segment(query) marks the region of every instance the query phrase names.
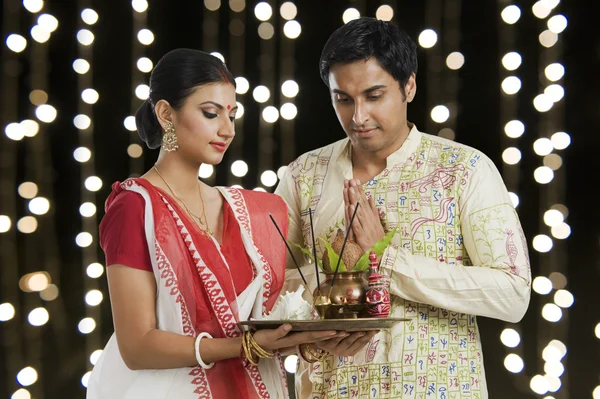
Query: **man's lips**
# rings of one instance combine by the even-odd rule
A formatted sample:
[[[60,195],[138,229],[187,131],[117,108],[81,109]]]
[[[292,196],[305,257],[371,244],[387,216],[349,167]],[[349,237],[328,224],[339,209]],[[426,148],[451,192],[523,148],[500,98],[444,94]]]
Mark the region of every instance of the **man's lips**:
[[[370,128],[368,129],[353,129],[354,133],[360,136],[366,136],[371,134],[378,128]]]

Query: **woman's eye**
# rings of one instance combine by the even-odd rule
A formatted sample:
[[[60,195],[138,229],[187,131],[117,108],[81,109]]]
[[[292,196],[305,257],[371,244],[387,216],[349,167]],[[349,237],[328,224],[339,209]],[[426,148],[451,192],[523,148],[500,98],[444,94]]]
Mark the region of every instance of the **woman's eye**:
[[[204,116],[210,119],[213,119],[217,117],[218,115],[214,113],[212,113],[208,112],[204,110],[202,111],[204,115]]]

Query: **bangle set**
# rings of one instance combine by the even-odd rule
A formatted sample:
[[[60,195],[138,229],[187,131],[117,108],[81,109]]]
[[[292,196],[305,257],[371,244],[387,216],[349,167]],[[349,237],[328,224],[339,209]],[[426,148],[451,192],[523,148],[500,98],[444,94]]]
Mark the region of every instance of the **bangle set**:
[[[244,331],[242,338],[242,344],[241,357],[246,359],[253,365],[257,365],[261,358],[273,358],[275,355],[275,353],[266,350],[259,345],[255,340],[251,331]]]
[[[321,349],[316,348],[311,344],[305,343],[298,346],[298,352],[301,358],[305,361],[309,363],[313,363],[324,360],[330,353],[326,351]]]

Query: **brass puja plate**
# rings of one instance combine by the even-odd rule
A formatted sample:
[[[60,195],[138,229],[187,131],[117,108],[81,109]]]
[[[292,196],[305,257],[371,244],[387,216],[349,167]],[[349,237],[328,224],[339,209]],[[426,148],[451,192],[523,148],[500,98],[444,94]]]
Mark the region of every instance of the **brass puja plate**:
[[[358,331],[368,331],[392,328],[395,324],[410,320],[405,318],[350,318],[348,319],[328,319],[306,320],[252,320],[239,322],[239,325],[246,326],[256,330],[267,329],[275,329],[284,324],[288,324],[292,325],[292,331],[324,331],[328,330],[347,331],[351,332]]]

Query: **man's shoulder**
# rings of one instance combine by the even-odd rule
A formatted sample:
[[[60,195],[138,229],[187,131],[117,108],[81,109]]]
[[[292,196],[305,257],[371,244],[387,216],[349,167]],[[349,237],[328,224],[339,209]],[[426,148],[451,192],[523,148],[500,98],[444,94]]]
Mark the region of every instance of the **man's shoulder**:
[[[468,162],[473,168],[482,161],[487,164],[493,164],[490,158],[482,151],[474,147],[435,135],[424,133],[422,133],[422,145],[424,144],[431,147],[438,147],[440,152],[441,151],[457,154],[458,158]]]
[[[304,153],[291,162],[288,169],[294,170],[298,170],[302,168],[297,168],[297,166],[305,164],[312,159],[318,159],[322,162],[327,161],[333,157],[336,156],[344,149],[348,142],[348,138],[342,139],[322,147],[311,150]]]

